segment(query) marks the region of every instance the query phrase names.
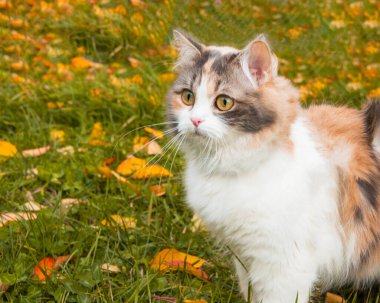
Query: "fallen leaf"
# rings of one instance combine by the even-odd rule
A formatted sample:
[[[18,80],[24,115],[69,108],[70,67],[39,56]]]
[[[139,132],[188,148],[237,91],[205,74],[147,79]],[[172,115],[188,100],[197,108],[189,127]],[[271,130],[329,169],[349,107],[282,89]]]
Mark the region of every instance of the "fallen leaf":
[[[129,175],[143,168],[146,164],[147,163],[145,159],[142,159],[134,157],[130,157],[120,163],[116,170],[116,172],[121,174],[124,175]]]
[[[50,257],[47,257],[43,259],[34,267],[34,273],[33,277],[42,281],[45,281],[47,277],[51,275],[54,269],[55,263],[55,259]]]
[[[128,60],[130,64],[133,68],[137,68],[140,67],[141,64],[140,61],[132,57],[128,57]]]
[[[149,156],[150,155],[162,154],[162,149],[158,143],[154,141],[153,141],[149,143],[148,143],[146,147],[146,150]]]
[[[197,299],[199,300],[184,300],[184,303],[208,303],[207,301],[202,299]]]
[[[208,277],[207,275],[200,267],[206,263],[207,261],[198,257],[183,253],[175,249],[164,249],[155,255],[155,256],[150,262],[150,267],[153,269],[158,270],[162,272],[173,271],[179,270],[188,272],[201,279],[207,279]]]
[[[328,292],[327,291],[325,299],[325,303],[344,303],[346,302],[341,296]]]
[[[102,167],[97,167],[97,169],[100,173],[102,178],[110,179],[112,177],[112,173],[111,169],[107,166],[100,166]]]
[[[57,151],[58,153],[64,156],[73,155],[74,155],[75,151],[73,146],[69,145],[70,146],[61,147],[63,148],[58,148]]]
[[[51,146],[49,145],[46,146],[34,149],[23,150],[22,153],[23,156],[26,157],[37,157],[42,155],[46,153],[50,150]]]
[[[92,139],[87,143],[93,146],[110,146],[110,144],[109,143],[104,141],[105,140],[97,139]]]
[[[145,2],[144,2],[141,0],[130,0],[131,5],[137,8],[145,8],[146,6]]]
[[[118,273],[122,271],[121,270],[117,265],[113,265],[108,263],[103,263],[105,264],[102,264],[100,268],[101,268],[101,271],[106,272],[114,273]]]
[[[0,140],[0,157],[12,157],[16,155],[17,153],[17,148],[12,144],[6,141],[4,141]]]
[[[164,136],[163,132],[159,130],[153,129],[155,128],[145,127],[144,130],[155,137],[159,139],[162,139]]]
[[[10,213],[4,213],[0,214],[0,227],[2,227],[11,222],[14,222],[24,220],[24,221],[33,220],[37,218],[37,215],[33,213],[27,212],[18,212],[14,213],[8,212]]]
[[[116,215],[111,215],[110,220],[104,219],[101,222],[102,225],[109,227],[113,227],[118,226],[122,229],[125,230],[131,228],[135,228],[136,226],[137,219],[130,217],[121,217],[120,215],[114,214]]]
[[[82,69],[86,69],[92,66],[93,64],[93,62],[83,57],[74,57],[71,62],[72,66]]]
[[[193,231],[191,232],[200,231],[205,231],[206,229],[205,225],[204,224],[200,218],[195,214],[194,213],[192,220],[191,219],[192,225],[191,230]]]
[[[149,190],[153,193],[158,197],[163,196],[166,194],[165,190],[162,186],[158,185],[154,185],[149,187]]]
[[[118,182],[125,184],[129,186],[137,193],[138,191],[136,185],[132,184],[130,181],[125,178],[121,176],[116,172],[115,171],[111,171],[112,175],[115,177]]]
[[[26,202],[23,206],[23,210],[24,209],[27,211],[39,211],[47,207],[45,206],[44,206],[36,202],[32,201],[30,201]]]
[[[143,137],[137,136],[136,136],[133,141],[133,152],[136,153],[141,150],[144,149],[149,141],[149,138],[144,136]]]
[[[115,162],[116,158],[115,156],[108,158],[103,161],[103,166],[109,166]]]
[[[56,130],[54,129],[50,131],[50,139],[53,141],[59,142],[63,142],[65,138],[65,132],[62,130]]]
[[[90,138],[94,139],[97,138],[103,137],[107,134],[106,133],[103,129],[102,124],[100,122],[96,122],[93,126],[90,136]]]
[[[37,168],[32,168],[27,170],[25,175],[26,179],[31,179],[37,176],[38,176],[39,172]]]
[[[150,165],[145,167],[144,167],[135,172],[135,174],[131,177],[134,179],[142,179],[160,177],[172,177],[173,175],[167,170],[163,167],[159,165]]]

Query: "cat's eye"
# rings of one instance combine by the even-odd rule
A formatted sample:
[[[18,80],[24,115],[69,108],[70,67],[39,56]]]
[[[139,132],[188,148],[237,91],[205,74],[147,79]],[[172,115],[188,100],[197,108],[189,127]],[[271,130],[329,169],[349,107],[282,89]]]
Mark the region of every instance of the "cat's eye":
[[[191,106],[193,105],[195,101],[195,97],[193,93],[189,90],[184,90],[181,95],[182,101],[185,105]]]
[[[230,110],[233,106],[234,104],[234,100],[231,98],[225,95],[221,95],[216,98],[215,105],[220,111],[226,111]]]

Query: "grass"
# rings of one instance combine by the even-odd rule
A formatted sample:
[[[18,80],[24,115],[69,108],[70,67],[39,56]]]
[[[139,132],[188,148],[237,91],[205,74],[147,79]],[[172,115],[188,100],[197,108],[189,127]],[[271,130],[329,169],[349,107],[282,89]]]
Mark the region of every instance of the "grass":
[[[206,231],[192,231],[192,212],[185,206],[181,178],[183,162],[178,156],[172,168],[173,177],[162,179],[167,194],[158,198],[148,187],[160,183],[158,178],[138,180],[125,177],[138,188],[138,193],[131,187],[112,178],[101,177],[98,169],[105,159],[114,158],[113,169],[132,152],[134,137],[149,135],[140,127],[163,122],[165,109],[164,96],[173,78],[171,69],[176,53],[170,48],[171,28],[178,27],[192,33],[203,42],[232,45],[241,47],[255,35],[262,32],[268,35],[280,59],[280,73],[286,75],[300,88],[304,104],[325,102],[360,106],[368,96],[380,95],[379,79],[380,39],[379,3],[375,1],[328,3],[320,1],[255,1],[254,5],[248,1],[118,1],[114,0],[94,1],[18,1],[0,0],[0,48],[4,54],[0,57],[0,139],[13,143],[19,151],[50,145],[51,151],[38,157],[23,157],[20,153],[0,162],[0,212],[24,211],[24,205],[31,193],[35,201],[46,208],[38,212],[37,220],[14,222],[0,228],[0,281],[10,286],[0,297],[3,302],[158,302],[153,296],[174,297],[181,303],[185,299],[203,299],[209,302],[243,302],[227,254],[215,248]],[[174,248],[208,260],[213,266],[207,269],[208,282],[183,272],[159,273],[149,268],[149,261],[163,248]],[[33,279],[33,269],[42,258],[69,255],[73,258],[43,282]],[[378,288],[357,293],[349,289],[338,291],[350,302],[378,302]],[[103,226],[100,222],[114,214],[137,219],[137,228],[127,229]],[[89,144],[92,128],[97,121],[101,123],[105,134],[99,138],[108,144],[95,146]],[[64,210],[61,204],[64,198],[81,199],[83,203]],[[101,272],[100,267],[103,263],[115,264],[121,269],[120,273]],[[65,131],[63,142],[51,141],[51,130]],[[158,162],[169,170],[174,153],[169,152]],[[64,156],[58,150],[71,145],[75,153]],[[139,151],[136,156],[146,159],[154,158]],[[84,63],[76,63],[72,58],[87,58]],[[169,139],[158,140],[162,147]]]

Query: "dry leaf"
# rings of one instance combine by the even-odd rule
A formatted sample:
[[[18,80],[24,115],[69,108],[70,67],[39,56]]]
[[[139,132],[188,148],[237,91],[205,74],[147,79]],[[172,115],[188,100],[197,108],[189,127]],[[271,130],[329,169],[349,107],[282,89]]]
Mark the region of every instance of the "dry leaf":
[[[114,273],[118,273],[122,271],[121,270],[117,265],[113,265],[108,263],[103,263],[105,264],[102,264],[100,268],[101,268],[101,271],[106,272]]]
[[[140,61],[132,57],[128,57],[128,60],[130,64],[133,68],[137,68],[140,67],[141,64]]]
[[[328,292],[327,291],[326,296],[325,303],[344,303],[346,302],[341,296]]]
[[[144,130],[149,133],[153,135],[155,137],[159,139],[162,139],[164,136],[163,132],[159,130],[153,129],[155,128],[145,127]]]
[[[120,163],[116,170],[116,172],[121,174],[124,175],[129,175],[143,168],[146,164],[147,163],[145,159],[142,159],[134,157],[130,157]]]
[[[137,193],[137,187],[128,180],[125,178],[121,176],[117,173],[115,171],[111,171],[112,175],[115,177],[118,182],[125,184],[129,186]]]
[[[118,226],[122,229],[125,230],[131,228],[135,228],[136,226],[137,219],[130,217],[121,217],[120,215],[114,214],[116,215],[111,215],[110,220],[104,219],[101,222],[102,225],[109,227],[113,227]]]
[[[25,175],[26,179],[31,179],[37,176],[38,176],[39,173],[37,168],[31,168],[33,169],[29,169],[27,170]]]
[[[202,299],[197,299],[199,300],[184,300],[184,303],[208,303],[207,301]]]
[[[206,229],[205,225],[204,224],[200,218],[195,214],[194,213],[192,220],[192,226],[191,228],[192,232],[199,231],[205,231]]]
[[[45,206],[44,206],[36,202],[32,201],[30,201],[26,202],[23,206],[23,210],[24,209],[27,211],[39,211],[47,207]]]
[[[166,194],[165,190],[162,186],[158,185],[154,185],[149,187],[149,190],[153,193],[158,197],[162,196]]]
[[[93,66],[93,62],[83,57],[74,57],[71,62],[72,66],[82,69],[86,69],[92,66]]]
[[[61,130],[54,130],[54,129],[50,131],[50,139],[53,141],[59,142],[63,142],[65,138],[65,132]]]
[[[102,178],[110,179],[112,176],[113,175],[111,169],[107,166],[100,166],[102,167],[97,167],[97,169],[100,173]]]
[[[177,251],[176,249],[164,249],[155,255],[155,257],[151,261],[149,266],[153,269],[158,270],[163,272],[179,270],[188,272],[201,279],[207,279],[208,277],[206,273],[200,268],[203,264],[207,263],[207,261],[198,257]]]
[[[163,167],[159,165],[152,165],[141,168],[137,171],[136,172],[132,177],[134,179],[142,179],[160,177],[172,177],[173,175],[167,170]]]
[[[75,152],[74,147],[69,145],[70,146],[67,146],[57,149],[57,152],[62,155],[64,156],[73,155]]]
[[[162,150],[160,146],[157,142],[153,141],[146,145],[146,150],[149,156],[150,155],[162,154]]]
[[[116,158],[115,156],[108,158],[103,161],[103,166],[109,166],[115,162]]]
[[[61,200],[61,207],[63,208],[67,208],[84,203],[84,202],[85,201],[74,198],[65,198]]]
[[[17,153],[17,148],[12,144],[6,141],[0,140],[0,158],[3,157],[12,157],[16,155]]]
[[[34,149],[23,150],[22,153],[23,156],[26,157],[37,157],[42,155],[46,153],[50,150],[51,146],[49,145],[46,146]]]
[[[33,213],[27,212],[19,212],[15,213],[4,213],[0,214],[0,227],[2,227],[11,222],[14,222],[24,220],[24,221],[33,220],[37,218],[37,215]]]

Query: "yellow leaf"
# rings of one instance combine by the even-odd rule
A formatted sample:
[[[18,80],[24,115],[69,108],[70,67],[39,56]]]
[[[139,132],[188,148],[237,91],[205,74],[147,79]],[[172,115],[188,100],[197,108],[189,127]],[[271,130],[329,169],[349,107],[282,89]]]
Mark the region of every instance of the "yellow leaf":
[[[6,141],[4,141],[0,140],[0,158],[3,157],[12,157],[16,155],[17,153],[17,148],[12,144]]]
[[[135,153],[139,151],[145,147],[149,141],[149,138],[145,136],[141,137],[137,135],[134,139],[133,142],[133,152]]]
[[[146,4],[141,0],[130,0],[131,5],[137,8],[145,8],[146,6]]]
[[[116,170],[116,172],[121,174],[124,175],[129,175],[137,171],[142,168],[146,165],[146,161],[147,160],[134,157],[129,157],[129,158],[120,163]]]
[[[97,138],[104,137],[106,133],[105,132],[102,127],[102,124],[100,122],[96,122],[93,126],[90,136],[93,139]]]
[[[376,88],[378,89],[374,89],[369,92],[368,97],[369,98],[373,98],[380,97],[380,88]]]
[[[144,130],[155,137],[159,139],[163,138],[164,136],[163,132],[159,130],[153,129],[155,128],[145,127]]]
[[[109,227],[113,227],[117,226],[125,230],[131,228],[135,228],[136,226],[137,219],[130,217],[121,217],[120,215],[114,214],[116,215],[111,215],[110,220],[104,219],[101,222],[102,225]]]
[[[97,168],[97,170],[100,172],[101,176],[108,179],[112,177],[112,173],[111,169],[107,166],[102,166]]]
[[[62,130],[54,130],[54,129],[50,131],[50,138],[52,141],[63,142],[65,138],[65,132]]]
[[[128,57],[128,60],[130,64],[133,68],[137,68],[140,67],[141,64],[140,61],[132,57]]]
[[[163,167],[159,165],[152,165],[141,168],[137,171],[136,172],[132,177],[135,179],[142,179],[160,177],[172,177],[173,175],[167,170]]]
[[[72,66],[82,69],[86,69],[92,66],[93,64],[93,62],[83,57],[74,57],[71,62]]]
[[[202,299],[197,299],[199,300],[184,300],[184,303],[208,303],[208,302]]]
[[[155,270],[158,270],[163,272],[179,270],[188,272],[202,279],[207,279],[208,277],[207,275],[200,267],[208,262],[201,258],[184,253],[181,252],[175,249],[164,249],[156,254],[150,262],[150,267]]]

